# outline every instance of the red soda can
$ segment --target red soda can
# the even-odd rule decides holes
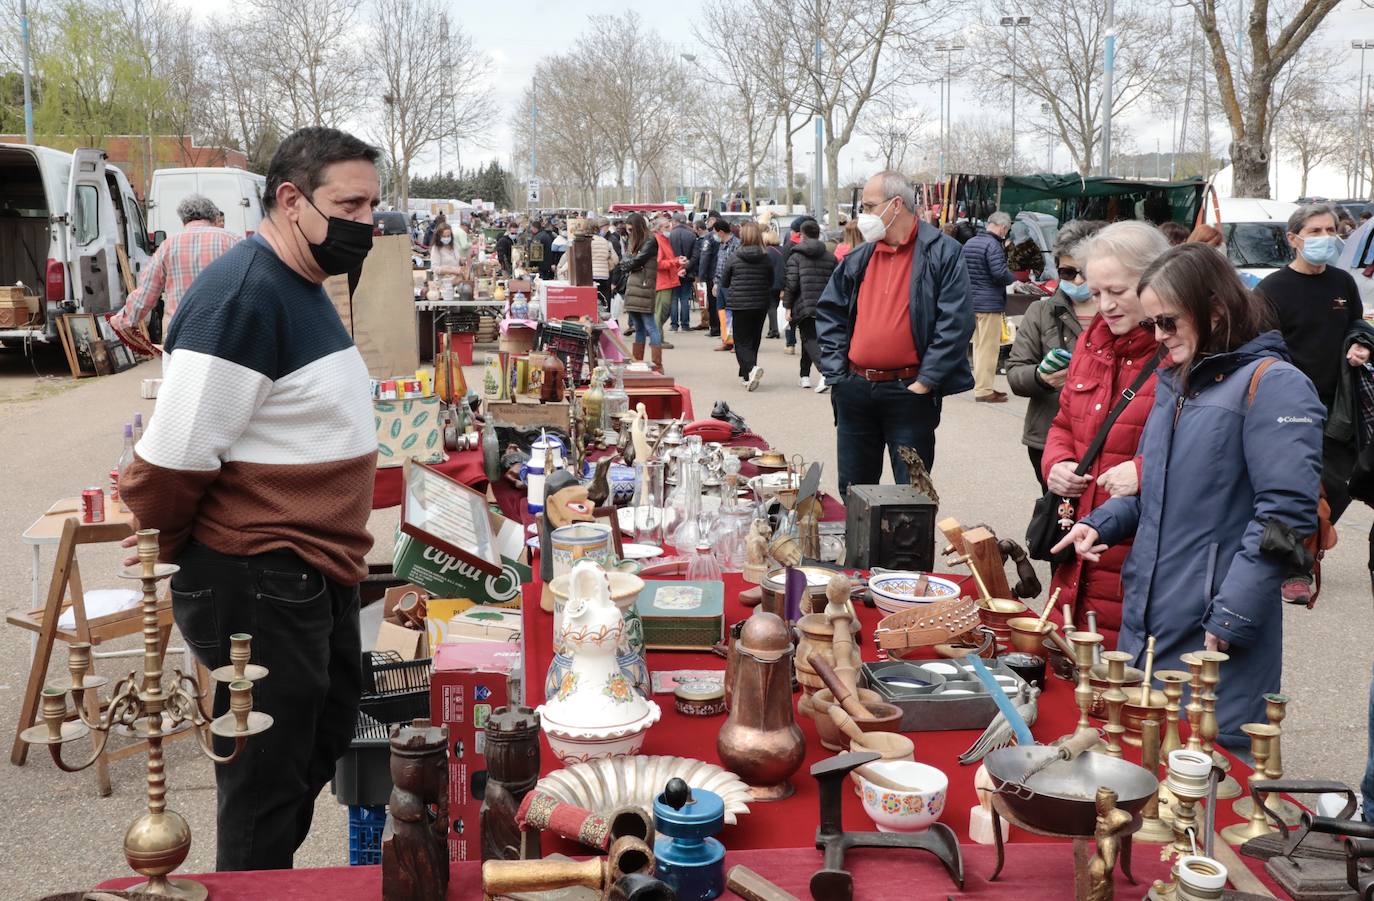
[[[380,385],[379,396],[379,400],[398,400],[398,386],[396,380],[383,380]]]
[[[402,397],[407,398],[416,398],[422,396],[421,383],[418,379],[407,379],[402,381]]]
[[[104,492],[98,487],[90,487],[82,490],[82,521],[86,523],[101,523],[105,521],[105,515]]]

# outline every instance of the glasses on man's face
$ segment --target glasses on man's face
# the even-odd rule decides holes
[[[890,201],[886,200],[882,200],[880,201],[865,201],[860,203],[860,210],[865,213],[872,213]]]
[[[1083,274],[1081,270],[1077,268],[1069,266],[1060,266],[1058,269],[1059,279],[1067,281],[1075,281]]]
[[[1138,325],[1152,335],[1157,330],[1167,336],[1171,336],[1176,333],[1178,325],[1178,316],[1162,315],[1141,320]]]

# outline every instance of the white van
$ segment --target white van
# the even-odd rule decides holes
[[[1225,241],[1228,257],[1240,272],[1260,280],[1294,260],[1294,251],[1285,238],[1288,217],[1298,208],[1297,204],[1260,198],[1220,198],[1218,202],[1220,209],[1219,217],[1210,200],[1204,199],[1204,221],[1219,228]]]
[[[157,242],[184,230],[176,211],[178,205],[187,195],[200,194],[211,200],[225,215],[225,229],[241,237],[251,236],[258,229],[263,216],[262,198],[266,177],[236,168],[199,167],[158,169],[153,172],[147,203],[150,226]]]
[[[22,283],[43,297],[41,321],[21,329],[0,329],[0,343],[57,341],[57,316],[63,313],[106,313],[122,308],[126,295],[119,269],[117,247],[125,248],[135,283],[151,257],[152,245],[140,205],[123,171],[108,162],[102,149],[80,149],[72,153],[39,146],[0,143],[0,285]]]

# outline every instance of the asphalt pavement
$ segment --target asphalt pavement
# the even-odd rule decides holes
[[[150,417],[155,403],[139,399],[139,380],[159,375],[157,363],[145,363],[117,376],[71,382],[60,354],[45,353],[35,362],[8,350],[0,353],[0,534],[0,592],[7,610],[30,606],[32,553],[19,534],[54,501],[105,481],[121,450],[121,427],[137,410]],[[1285,775],[1297,778],[1334,778],[1356,786],[1364,769],[1373,608],[1366,564],[1371,510],[1357,504],[1339,524],[1340,543],[1327,555],[1323,593],[1314,611],[1285,607],[1285,692],[1291,699],[1283,729]],[[32,751],[24,768],[0,763],[0,794],[9,806],[9,827],[0,831],[0,884],[24,887],[14,898],[77,890],[129,872],[122,854],[122,832],[143,807],[144,757],[133,756],[111,765],[114,793],[98,798],[93,773],[62,774],[41,748]],[[1020,436],[1025,402],[1013,396],[1006,405],[975,404],[970,393],[945,399],[933,476],[942,500],[940,515],[989,526],[1003,536],[1020,537],[1038,491]],[[782,340],[764,340],[759,362],[766,371],[761,387],[750,394],[738,382],[733,355],[712,351],[717,342],[702,332],[668,334],[677,347],[664,353],[667,371],[692,389],[696,415],[704,418],[715,400],[724,400],[778,449],[825,465],[824,486],[835,486],[835,439],[829,396],[798,387],[798,356],[784,355]],[[215,795],[213,768],[187,740],[168,743],[168,805],[189,819],[194,839],[183,873],[213,869]],[[0,733],[11,742],[30,661],[30,634],[13,627],[0,628]],[[298,867],[336,866],[347,862],[347,813],[326,790],[317,803],[313,832],[295,857]],[[117,550],[111,546],[89,546],[78,555],[87,588],[119,587]],[[375,512],[370,523],[377,542],[369,559],[389,561],[397,514],[390,510]],[[136,668],[137,659],[101,661],[98,672],[115,678]],[[64,648],[57,648],[49,679],[66,681]],[[43,550],[41,580],[45,590],[53,556],[51,548]],[[137,649],[137,636],[101,649]],[[78,759],[84,747],[78,743],[66,759]]]

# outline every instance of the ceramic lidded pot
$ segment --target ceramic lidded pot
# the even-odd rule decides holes
[[[611,599],[607,573],[593,561],[578,561],[569,578],[569,598],[563,615],[561,644],[571,660],[571,667],[562,675],[557,691],[537,709],[543,729],[556,756],[567,763],[584,762],[607,756],[637,753],[647,729],[661,717],[658,704],[643,697],[621,670],[616,657],[624,626],[620,611]]]

